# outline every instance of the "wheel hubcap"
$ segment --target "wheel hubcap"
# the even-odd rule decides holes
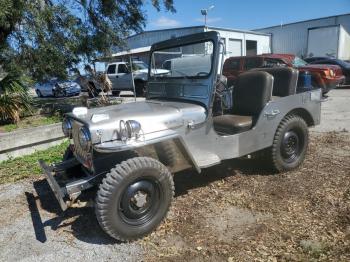
[[[137,225],[143,224],[149,221],[154,215],[156,213],[159,206],[160,191],[159,186],[157,182],[151,179],[143,179],[130,184],[128,187],[127,187],[122,196],[121,200],[119,204],[119,211],[125,221],[130,224]]]
[[[294,131],[290,130],[284,134],[283,140],[281,146],[281,150],[282,156],[286,162],[291,162],[300,155],[301,145],[300,147],[300,142],[298,134]]]
[[[136,209],[139,209],[143,207],[147,204],[148,199],[147,198],[149,197],[147,193],[142,191],[137,191],[135,195],[131,198],[131,201],[132,205],[136,207]]]

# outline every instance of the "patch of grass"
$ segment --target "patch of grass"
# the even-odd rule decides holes
[[[58,115],[54,115],[46,116],[42,115],[38,115],[36,116],[31,116],[24,118],[16,124],[8,124],[1,126],[0,127],[3,131],[8,132],[14,131],[17,129],[21,129],[26,128],[35,127],[52,124],[62,121],[62,117]]]
[[[20,157],[5,161],[0,163],[0,184],[17,181],[28,177],[32,177],[43,173],[38,163],[38,159],[42,159],[46,162],[51,164],[52,163],[61,161],[64,153],[70,141],[66,141],[61,144],[42,151],[38,151],[30,155]]]

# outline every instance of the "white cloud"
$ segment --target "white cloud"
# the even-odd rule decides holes
[[[174,19],[167,18],[167,17],[162,16],[155,20],[151,23],[151,24],[156,27],[176,27],[181,25],[182,24],[178,21]]]
[[[214,23],[221,21],[222,21],[222,18],[220,17],[216,17],[210,18],[212,17],[207,17],[207,24]],[[199,22],[204,23],[204,17],[200,17],[202,18],[196,18],[195,21]]]

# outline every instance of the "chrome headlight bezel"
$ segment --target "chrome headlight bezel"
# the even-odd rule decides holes
[[[92,144],[91,139],[91,135],[89,130],[85,127],[81,127],[79,131],[78,137],[80,146],[83,150],[88,151],[92,150],[91,149]]]
[[[126,122],[126,126],[128,137],[129,138],[136,137],[134,138],[138,137],[139,134],[141,130],[141,125],[138,121],[134,120],[129,120],[127,121]]]
[[[65,118],[62,122],[62,131],[66,137],[67,137],[71,138],[72,136],[72,122],[70,118]]]

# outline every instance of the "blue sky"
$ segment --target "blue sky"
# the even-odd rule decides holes
[[[158,12],[152,7],[148,0],[145,9],[148,19],[145,30],[150,30],[166,28],[199,25],[204,24],[202,15],[200,13],[200,9],[206,8],[212,5],[216,6],[208,13],[208,25],[220,27],[226,27],[238,29],[253,29],[288,23],[298,21],[346,13],[350,13],[350,0],[242,0],[174,0],[174,4],[177,11],[175,14],[163,11]]]

